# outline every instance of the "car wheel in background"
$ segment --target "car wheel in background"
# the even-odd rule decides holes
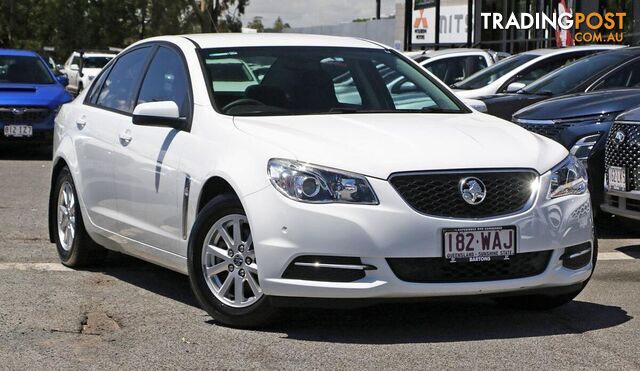
[[[56,231],[55,230],[54,237],[58,253],[63,264],[69,267],[76,267],[87,266],[99,263],[105,258],[107,251],[93,241],[87,233],[85,229],[75,186],[70,172],[68,168],[64,167],[60,172],[57,178],[55,186],[55,204],[51,206],[56,207],[54,214]]]
[[[269,299],[264,295],[260,287],[255,252],[248,220],[240,202],[234,195],[223,195],[215,198],[208,203],[199,214],[195,222],[189,243],[188,262],[191,286],[200,304],[216,321],[224,325],[241,328],[253,328],[267,325],[275,320],[278,310],[270,305]]]

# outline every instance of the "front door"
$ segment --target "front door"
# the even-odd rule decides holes
[[[183,256],[185,252],[179,250],[179,243],[183,236],[182,225],[182,210],[183,194],[186,175],[180,172],[181,152],[187,148],[186,142],[191,135],[187,132],[161,126],[140,126],[129,123],[122,133],[121,156],[117,163],[115,175],[116,191],[118,195],[118,211],[121,216],[120,234],[139,243]],[[179,106],[181,117],[189,117],[191,109],[186,68],[175,50],[163,46],[157,48],[141,86],[137,104],[162,101],[173,101]]]

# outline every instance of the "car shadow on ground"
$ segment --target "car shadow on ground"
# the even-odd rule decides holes
[[[451,299],[409,304],[388,304],[357,310],[301,310],[289,313],[282,323],[269,330],[281,333],[285,333],[288,339],[353,344],[387,344],[451,342],[523,338],[571,334],[580,334],[585,332],[617,326],[632,319],[625,310],[619,307],[579,301],[574,301],[560,308],[545,312],[521,311],[500,307],[488,299]]]
[[[258,330],[266,333],[285,334],[288,339],[308,341],[322,341],[338,343],[373,344],[429,343],[534,337],[581,333],[618,326],[632,319],[625,310],[619,307],[581,301],[574,301],[560,308],[548,312],[519,311],[498,306],[487,298],[455,298],[453,299],[431,300],[419,303],[411,302],[383,304],[357,309],[317,309],[307,308],[285,309],[281,320],[269,328]],[[200,307],[192,293],[186,276],[122,254],[110,253],[110,257],[104,266],[94,270],[157,294],[194,307]],[[215,320],[207,320],[209,324],[216,325]]]
[[[109,252],[108,258],[104,264],[88,270],[93,272],[97,272],[105,274],[151,292],[194,307],[201,308],[191,290],[188,278],[184,275],[138,259],[122,254],[114,252]]]
[[[640,238],[640,221],[636,222],[631,220],[623,219],[614,216],[600,217],[596,221],[596,234],[598,238],[611,239],[629,239]]]
[[[50,161],[52,158],[52,145],[47,145],[24,143],[2,143],[0,146],[0,160],[25,161]]]

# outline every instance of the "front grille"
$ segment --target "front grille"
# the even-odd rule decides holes
[[[611,129],[607,140],[605,152],[605,174],[608,174],[608,170],[610,166],[623,167],[627,169],[627,177],[628,185],[631,190],[640,190],[640,124],[620,123],[614,123]],[[615,140],[615,134],[622,131],[625,135],[625,140],[619,145]]]
[[[390,180],[392,185],[406,202],[413,208],[419,212],[427,215],[457,218],[484,218],[510,214],[523,210],[532,197],[532,184],[537,178],[537,174],[532,171],[469,171],[467,172],[437,173],[401,174],[392,176]],[[470,205],[463,199],[459,188],[461,180],[470,177],[474,177],[480,179],[486,187],[486,196],[483,202],[477,205]]]
[[[559,142],[560,138],[561,132],[571,126],[570,124],[530,124],[520,123],[516,122],[516,124],[531,132],[541,135]]]
[[[548,265],[552,251],[537,252],[517,254],[506,260],[483,262],[460,262],[452,263],[448,260],[443,258],[387,258],[387,262],[396,276],[403,281],[421,283],[455,283],[503,280],[530,277],[543,273]]]
[[[0,123],[7,124],[33,124],[45,121],[49,117],[51,110],[45,107],[8,107],[0,107]]]

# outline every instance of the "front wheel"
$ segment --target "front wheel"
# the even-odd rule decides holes
[[[271,306],[260,286],[258,274],[258,263],[248,220],[239,200],[234,195],[223,195],[215,198],[206,205],[197,217],[189,243],[188,263],[191,286],[202,307],[218,322],[231,327],[250,328],[267,325],[275,319],[278,311]]]

